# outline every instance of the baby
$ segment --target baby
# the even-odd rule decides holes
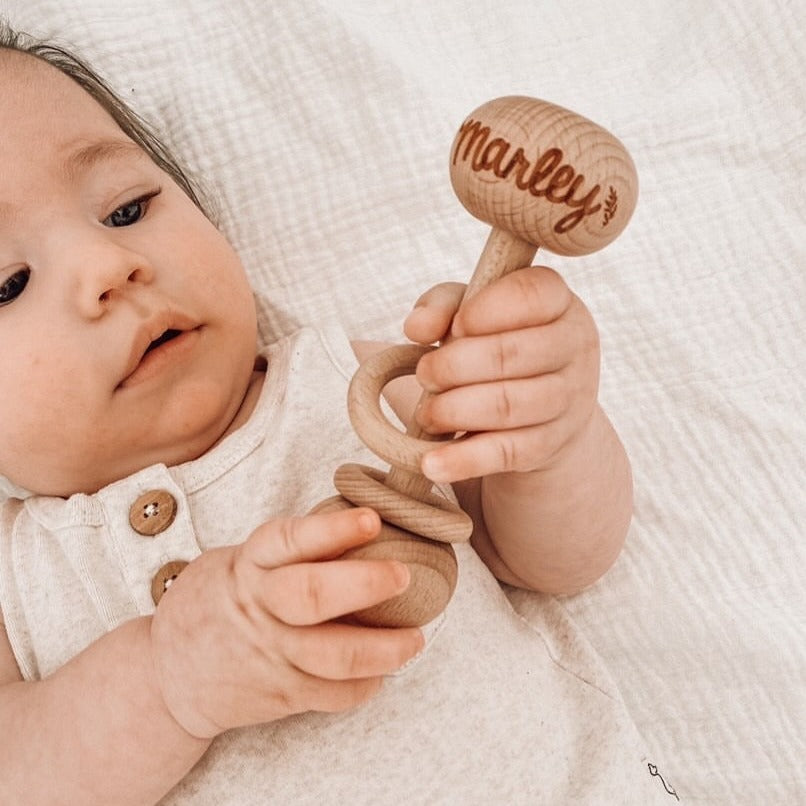
[[[331,492],[330,474],[340,462],[368,455],[346,422],[345,391],[354,363],[380,348],[367,342],[350,345],[335,326],[304,330],[258,352],[253,294],[236,252],[205,213],[191,182],[151,132],[77,58],[2,30],[0,36],[0,340],[4,347],[0,419],[0,735],[0,802],[11,804],[491,803],[649,802],[659,795],[620,697],[551,594],[578,592],[602,575],[620,552],[632,510],[628,458],[597,401],[599,353],[595,324],[584,305],[549,268],[520,269],[482,291],[456,315],[461,287],[440,285],[423,295],[404,325],[408,338],[426,344],[453,337],[421,360],[415,376],[389,386],[390,403],[404,422],[415,418],[428,433],[471,432],[469,440],[438,445],[423,459],[423,472],[436,483],[450,484],[475,525],[471,545],[458,547],[459,583],[445,614],[423,629],[359,627],[344,616],[395,596],[409,584],[408,568],[398,561],[337,560],[347,549],[371,541],[380,528],[377,514],[366,508],[299,517]],[[415,411],[421,386],[434,395]]]

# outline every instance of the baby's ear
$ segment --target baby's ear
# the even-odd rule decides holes
[[[409,340],[422,344],[432,344],[442,340],[449,332],[453,318],[461,302],[466,287],[463,283],[447,282],[436,285],[423,294],[417,301],[413,309],[404,322],[404,333]]]

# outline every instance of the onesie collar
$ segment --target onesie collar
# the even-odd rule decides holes
[[[289,337],[261,350],[259,354],[267,360],[266,376],[257,402],[249,420],[197,459],[167,469],[187,494],[191,494],[214,482],[253,452],[270,436],[272,414],[281,403],[287,380],[288,367]],[[24,501],[29,513],[49,528],[79,523],[98,524],[104,522],[100,496],[111,488],[128,482],[132,477],[116,481],[94,494],[77,493],[67,498],[37,495],[0,476],[0,501],[14,498]],[[145,468],[134,475],[145,472],[150,468]]]

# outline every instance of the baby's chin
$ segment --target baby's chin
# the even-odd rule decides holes
[[[101,433],[90,424],[68,434],[63,432],[61,445],[53,446],[51,440],[40,440],[40,450],[13,450],[6,455],[0,450],[0,497],[24,498],[33,495],[66,498],[76,494],[91,495],[112,484],[154,465],[175,466],[198,459],[247,422],[255,408],[262,388],[266,365],[263,359],[254,360],[253,353],[231,385],[223,384],[220,377],[204,377],[182,387],[182,394],[146,411],[142,422],[132,421],[130,408],[118,427],[107,424],[107,433]]]
[[[192,442],[179,443],[166,452],[155,451],[153,454],[143,455],[136,459],[130,455],[116,463],[112,462],[104,466],[40,478],[30,489],[32,494],[65,498],[80,494],[93,495],[107,487],[154,465],[177,466],[197,459],[208,451],[223,438],[214,435]]]
[[[6,476],[0,471],[0,496],[13,497],[23,499],[33,495],[50,497],[67,498],[79,494],[91,495],[114,483],[156,464],[175,466],[197,459],[223,439],[223,434],[228,431],[228,421],[222,426],[192,440],[178,440],[170,448],[163,451],[142,452],[136,455],[129,452],[124,453],[117,459],[109,452],[102,462],[98,456],[95,462],[77,467],[61,461],[58,467],[50,463],[47,467],[31,468],[17,468],[15,472]]]

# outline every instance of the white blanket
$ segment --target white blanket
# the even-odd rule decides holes
[[[354,336],[399,340],[401,320],[418,295],[437,280],[468,278],[486,236],[486,227],[469,216],[452,194],[447,174],[448,150],[457,125],[478,105],[499,95],[528,94],[572,108],[612,130],[630,149],[642,183],[637,211],[626,232],[606,250],[583,258],[538,257],[561,271],[598,317],[604,354],[601,396],[631,454],[636,478],[636,513],[627,549],[611,573],[593,589],[564,602],[618,679],[632,716],[683,802],[715,804],[793,804],[806,802],[806,448],[806,192],[806,44],[806,5],[788,0],[553,2],[466,0],[387,2],[380,0],[141,0],[121,6],[104,0],[0,0],[0,9],[14,25],[79,48],[219,193],[222,226],[237,246],[261,295],[264,338],[336,315]]]

